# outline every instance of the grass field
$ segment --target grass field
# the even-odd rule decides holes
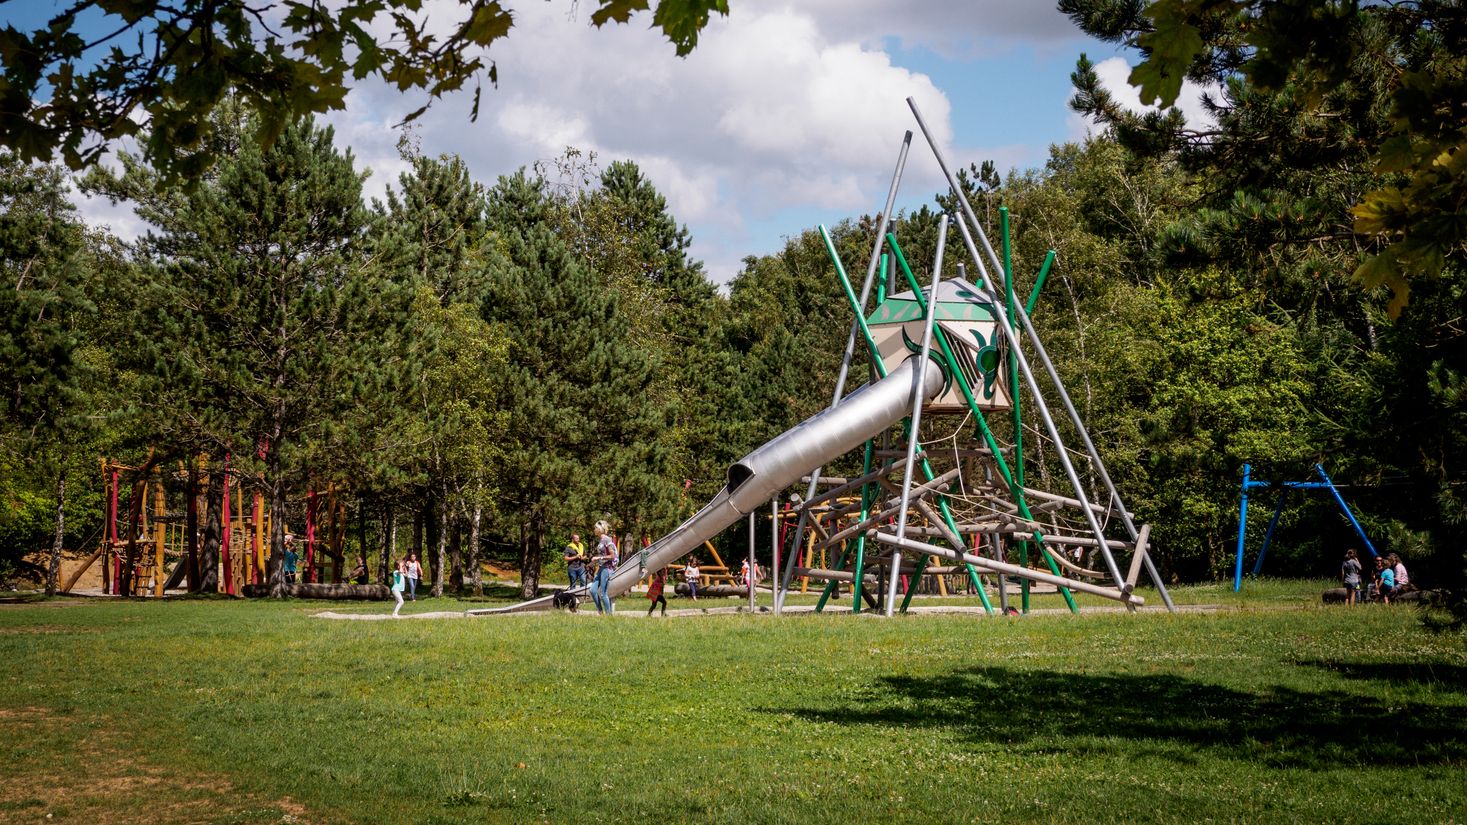
[[[478,822],[1069,822],[1080,821],[1467,822],[1467,644],[1461,636],[1432,636],[1409,609],[1319,607],[1320,582],[1263,582],[1236,596],[1226,587],[1179,589],[1178,603],[1223,603],[1225,611],[1203,614],[977,616],[713,615],[652,620],[565,614],[393,622],[330,621],[311,615],[337,604],[172,600],[161,603],[63,599],[0,605],[0,822],[441,823]],[[462,609],[464,602],[428,599],[403,611]],[[623,613],[641,613],[646,601],[628,596]]]

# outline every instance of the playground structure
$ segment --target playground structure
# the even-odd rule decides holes
[[[92,566],[99,563],[103,593],[155,598],[186,583],[190,563],[202,564],[204,535],[204,504],[211,496],[210,477],[202,457],[192,471],[181,462],[170,472],[151,456],[139,466],[131,466],[105,459],[101,462],[105,511],[102,531],[95,548],[60,586],[67,593]],[[219,477],[220,519],[216,575],[220,593],[242,596],[246,586],[264,584],[268,575],[269,537],[273,515],[264,500],[263,483],[230,468],[227,458]],[[320,583],[326,578],[326,563],[331,563],[331,580],[341,582],[347,526],[345,503],[332,483],[323,492],[309,491],[304,505],[305,525],[300,566],[302,583]],[[130,491],[124,496],[124,478],[131,476]],[[196,532],[191,556],[189,537],[190,529]],[[196,570],[195,579],[201,581],[206,571]]]
[[[961,207],[958,214],[941,216],[931,286],[918,284],[889,223],[913,134],[906,132],[858,294],[824,226],[819,228],[853,317],[830,407],[765,443],[728,469],[727,484],[709,503],[665,537],[624,558],[607,585],[610,596],[623,595],[649,572],[668,566],[746,517],[752,554],[755,513],[768,505],[774,517],[774,611],[780,612],[794,579],[824,584],[816,611],[823,610],[840,582],[849,583],[853,613],[864,603],[892,616],[902,583],[915,581],[932,570],[966,575],[987,611],[994,612],[984,578],[996,578],[1002,607],[1007,609],[1007,578],[1021,582],[1022,609],[1028,611],[1030,582],[1054,585],[1074,612],[1074,591],[1112,599],[1132,610],[1145,602],[1135,591],[1143,569],[1168,609],[1175,609],[1150,557],[1149,526],[1135,524],[1029,318],[1055,255],[1051,249],[1025,306],[1016,301],[1007,209],[1000,209],[1002,258],[996,253],[912,98],[907,103]],[[953,223],[978,277],[971,283],[960,265],[954,277],[944,277],[944,246]],[[862,472],[849,478],[823,476],[824,466],[859,448]],[[860,343],[872,381],[847,395],[844,391]],[[479,615],[549,609],[550,596],[503,608],[468,611]],[[800,482],[806,491],[794,494],[780,530],[780,498]],[[1038,460],[1039,479],[1026,476],[1026,455]],[[917,588],[908,585],[900,609],[905,610]],[[835,559],[812,567],[820,552]],[[908,289],[897,291],[898,274]]]
[[[1240,591],[1242,584],[1249,495],[1250,490],[1261,489],[1276,489],[1280,491],[1278,503],[1272,515],[1252,571],[1253,577],[1259,575],[1282,513],[1294,491],[1327,491],[1351,525],[1372,560],[1377,557],[1378,552],[1341,493],[1321,464],[1313,465],[1319,481],[1293,481],[1278,483],[1252,479],[1250,465],[1244,464],[1241,486],[1240,505],[1233,588],[1235,593]]]

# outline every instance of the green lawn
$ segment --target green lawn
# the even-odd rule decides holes
[[[716,615],[653,620],[557,614],[431,621],[331,621],[311,616],[336,604],[172,600],[162,603],[69,600],[0,605],[0,822],[708,822],[861,821],[1000,822],[1144,821],[1461,822],[1467,815],[1467,646],[1462,637],[1430,635],[1410,609],[1320,607],[1320,583],[1255,582],[1236,597],[1227,586],[1178,589],[1177,602],[1227,604],[1212,614],[1049,614],[1007,619],[960,614],[899,617]],[[407,610],[460,610],[469,602],[422,600]],[[621,601],[624,614],[643,611],[646,601],[634,595]]]

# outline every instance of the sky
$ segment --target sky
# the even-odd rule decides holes
[[[1050,3],[1033,0],[731,0],[729,16],[713,18],[692,54],[681,59],[644,13],[624,25],[590,26],[594,2],[521,2],[513,4],[514,28],[489,52],[498,67],[498,88],[485,87],[477,122],[469,120],[472,90],[438,100],[413,128],[424,154],[458,154],[486,186],[522,167],[553,161],[570,147],[595,154],[599,165],[630,158],[666,197],[673,216],[690,230],[693,255],[715,283],[726,284],[739,270],[744,256],[773,253],[806,229],[881,210],[905,130],[915,132],[897,207],[915,208],[946,186],[905,100],[914,98],[953,168],[992,159],[1000,170],[1042,167],[1050,145],[1084,137],[1089,125],[1068,109],[1071,70],[1082,51],[1094,60],[1107,87],[1135,109],[1140,100],[1124,82],[1134,57],[1084,35]],[[324,116],[361,168],[371,169],[365,194],[378,199],[406,167],[398,155],[399,122],[426,99],[369,80],[352,89],[345,110]],[[127,209],[81,198],[79,205],[90,222],[107,224],[122,237],[136,236],[144,228]],[[425,0],[429,19],[453,20],[458,0]],[[25,17],[44,17],[57,0],[31,0]],[[0,22],[17,15],[14,3],[0,4]],[[1195,103],[1182,106],[1195,119]]]

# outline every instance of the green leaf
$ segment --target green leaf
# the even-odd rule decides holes
[[[608,22],[627,23],[635,12],[647,10],[649,6],[647,0],[601,0],[601,6],[591,15],[591,22],[599,28]]]
[[[727,16],[728,12],[727,0],[660,0],[654,15],[653,24],[662,30],[675,45],[677,56],[686,56],[697,46],[699,32],[708,24],[712,11]]]
[[[129,24],[134,24],[148,16],[159,12],[157,0],[99,0],[97,6],[105,12],[120,16]]]
[[[1411,139],[1404,135],[1397,135],[1386,140],[1381,145],[1376,158],[1377,163],[1376,170],[1381,173],[1388,173],[1405,171],[1413,167],[1417,161],[1416,153],[1413,149]]]
[[[1401,190],[1390,186],[1367,193],[1360,202],[1349,210],[1354,217],[1354,232],[1366,235],[1377,235],[1394,230],[1407,212]]]
[[[495,40],[507,35],[513,24],[512,15],[497,2],[490,2],[475,9],[470,19],[463,28],[463,37],[481,46],[487,46]]]
[[[1182,4],[1176,0],[1159,0],[1146,10],[1155,23],[1155,30],[1138,37],[1138,44],[1150,52],[1149,57],[1133,70],[1127,82],[1139,88],[1141,102],[1150,105],[1154,104],[1165,108],[1173,105],[1180,93],[1182,82],[1192,63],[1203,50],[1204,44],[1199,29],[1184,21]]]

